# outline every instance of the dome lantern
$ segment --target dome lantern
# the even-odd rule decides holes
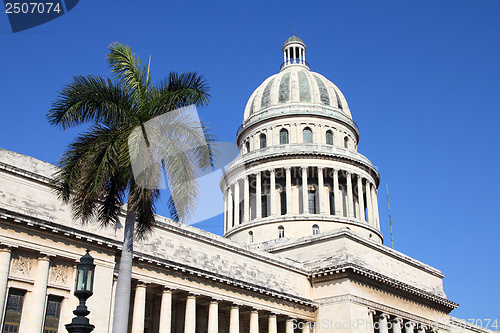
[[[285,43],[282,48],[283,53],[284,57],[284,61],[280,69],[282,70],[287,67],[291,65],[300,65],[309,68],[309,64],[305,61],[305,57],[306,45],[299,37],[295,36],[294,32],[293,30],[293,35],[285,41]]]

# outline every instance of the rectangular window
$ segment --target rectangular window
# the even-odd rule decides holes
[[[308,209],[310,214],[316,214],[316,195],[315,191],[308,191]]]
[[[281,192],[280,195],[280,201],[281,215],[283,215],[287,214],[287,201],[286,194],[285,192]]]
[[[2,333],[15,333],[19,332],[20,323],[25,292],[27,291],[16,289],[11,288],[9,291],[6,308]]]
[[[261,198],[261,216],[262,218],[267,217],[267,195],[262,195]]]
[[[57,296],[49,295],[47,303],[45,318],[44,324],[43,333],[57,333],[58,331],[61,305],[63,298]]]

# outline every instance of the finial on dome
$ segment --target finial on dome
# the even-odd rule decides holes
[[[292,24],[293,36],[295,36],[294,23],[294,19],[292,19]]]

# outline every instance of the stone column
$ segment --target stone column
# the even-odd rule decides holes
[[[325,206],[324,185],[324,171],[323,167],[319,167],[317,168],[318,182],[318,190],[319,210],[319,214],[325,214]]]
[[[228,211],[227,224],[227,228],[228,230],[233,227],[233,205],[234,207],[232,191],[230,186],[229,185],[228,192]]]
[[[239,333],[240,326],[239,321],[239,306],[234,304],[231,306],[230,313],[230,322],[229,333]]]
[[[240,217],[240,195],[239,184],[239,180],[236,180],[234,186],[234,225],[237,226],[240,224],[241,224]]]
[[[172,317],[172,289],[165,287],[163,290],[161,302],[160,313],[159,328],[159,332],[166,333],[171,333]]]
[[[388,321],[389,315],[387,314],[382,314],[377,317],[377,318],[379,326],[379,333],[389,333],[388,330]]]
[[[113,276],[113,281],[111,294],[110,311],[109,316],[108,333],[112,333],[113,324],[114,314],[115,301],[116,295],[117,277],[115,276]]]
[[[192,294],[189,294],[186,301],[185,321],[184,328],[184,333],[196,333],[196,295]]]
[[[277,319],[276,314],[271,313],[268,318],[268,333],[277,333]]]
[[[365,191],[367,207],[367,222],[371,224],[373,224],[372,204],[371,195],[370,183],[367,179],[365,185]]]
[[[357,183],[359,208],[358,215],[358,219],[362,221],[365,221],[364,201],[363,191],[362,178],[360,175],[359,175],[357,175]]]
[[[38,259],[35,278],[35,283],[29,301],[29,308],[27,315],[26,321],[22,321],[26,323],[26,333],[38,333],[42,332],[43,322],[43,315],[45,312],[45,302],[47,295],[47,283],[49,280],[49,275],[50,261],[49,257],[45,255],[41,255]]]
[[[372,194],[371,192],[372,202],[373,220],[374,226],[378,227],[376,228],[379,229],[380,229],[379,221],[378,208],[377,193],[375,187],[375,185],[373,185],[372,188]]]
[[[287,214],[292,214],[292,198],[291,185],[291,170],[290,166],[285,168],[286,172],[286,200]]]
[[[286,321],[285,333],[294,333],[294,329],[293,327],[294,321],[296,324],[296,320],[295,320],[291,318],[287,318]]]
[[[272,216],[276,215],[276,192],[275,173],[275,169],[272,169],[270,172],[270,215]]]
[[[310,323],[306,322],[303,322],[302,331],[302,333],[311,333],[310,330]]]
[[[250,201],[249,196],[249,177],[247,174],[244,178],[244,211],[243,222],[247,222],[250,221]]]
[[[137,286],[136,286],[134,303],[132,319],[132,324],[131,333],[144,333],[145,314],[146,296],[146,285],[142,282],[138,282]]]
[[[0,324],[3,320],[4,316],[3,311],[6,297],[7,293],[7,289],[8,277],[10,269],[11,251],[10,247],[2,246],[0,248]]]
[[[403,320],[400,318],[396,318],[391,321],[392,327],[392,333],[402,333],[402,326]]]
[[[347,216],[351,218],[355,217],[354,216],[353,194],[352,182],[352,178],[351,173],[347,172],[346,173],[347,193],[347,206],[348,212]]]
[[[262,217],[262,198],[261,179],[261,172],[257,172],[256,175],[256,218],[258,219]]]
[[[219,301],[214,299],[213,298],[210,302],[209,307],[208,322],[208,326],[207,333],[218,333],[218,325],[219,327],[218,320],[218,305]],[[169,333],[170,331],[166,332]],[[162,332],[161,329],[160,332]]]
[[[252,310],[250,314],[250,322],[249,333],[259,333],[259,325],[258,310]],[[232,333],[231,331],[230,333]]]
[[[307,177],[308,167],[302,167],[302,194],[303,208],[303,212],[301,212],[307,214],[309,213],[308,204],[308,182]]]
[[[228,197],[227,193],[224,193],[224,198],[223,196],[224,204],[224,210],[223,227],[223,232],[225,233],[228,229],[227,225],[228,215]]]
[[[342,205],[341,200],[341,196],[339,192],[339,187],[338,170],[334,168],[333,173],[333,186],[335,213],[336,217],[341,215],[341,207]]]
[[[426,328],[421,322],[418,326],[417,332],[420,333],[424,333],[426,332]]]

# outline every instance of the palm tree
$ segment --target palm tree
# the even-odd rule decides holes
[[[144,179],[149,179],[149,185],[159,184],[164,173],[172,195],[168,203],[176,218],[182,221],[193,212],[197,191],[196,168],[209,168],[212,164],[212,155],[210,145],[212,138],[206,129],[182,114],[173,110],[190,105],[205,106],[209,101],[208,86],[204,78],[196,73],[170,74],[168,79],[156,84],[151,84],[150,64],[143,66],[139,57],[132,53],[129,47],[118,43],[110,44],[107,59],[116,80],[90,75],[73,77],[72,81],[63,88],[47,115],[48,121],[59,128],[66,129],[85,123],[91,123],[90,127],[70,144],[58,163],[60,168],[54,177],[54,189],[60,199],[71,205],[74,216],[84,222],[99,221],[102,225],[117,224],[124,205],[124,199],[127,198],[123,245],[121,254],[115,300],[113,333],[127,333],[134,237],[143,237],[150,231],[155,222],[155,204],[160,194],[159,186],[142,186]],[[133,168],[132,158],[144,156],[144,147],[140,149],[142,141],[146,143],[146,152],[151,158],[158,154],[163,157],[162,162],[145,166],[139,177]],[[155,124],[154,118],[163,120]],[[155,133],[155,138],[151,137],[150,133]],[[168,129],[162,134],[158,131]],[[162,139],[157,141],[159,133]]]

